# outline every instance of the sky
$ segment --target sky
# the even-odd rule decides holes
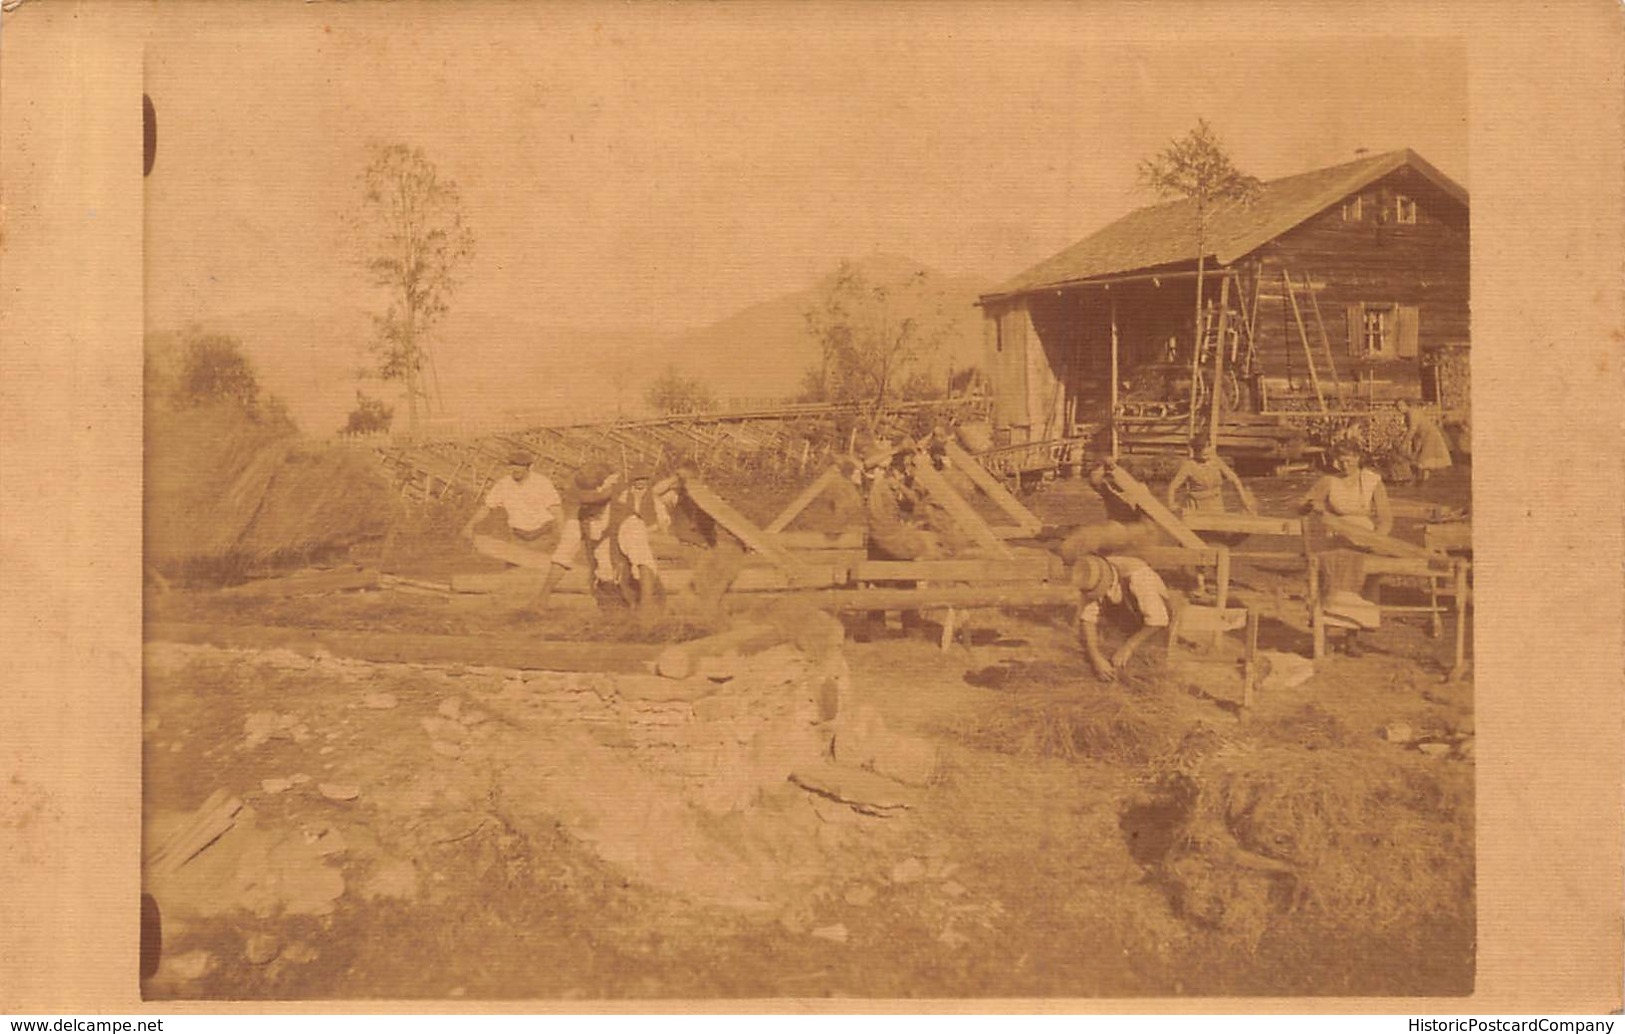
[[[378,304],[359,272],[352,216],[369,141],[418,145],[460,187],[477,246],[454,304],[547,325],[681,329],[708,324],[765,299],[806,287],[842,259],[877,252],[907,255],[943,272],[1006,279],[1153,197],[1135,190],[1135,164],[1206,116],[1242,169],[1266,179],[1349,160],[1357,152],[1411,147],[1468,189],[1466,48],[1447,37],[1381,35],[1394,24],[1371,16],[1347,35],[1280,43],[1221,16],[1206,35],[1122,13],[1094,20],[1092,5],[429,4],[191,4],[156,8],[145,74],[159,123],[157,165],[146,183],[147,325],[156,328],[233,312],[282,309],[316,315]]]

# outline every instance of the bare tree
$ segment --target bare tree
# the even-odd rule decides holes
[[[934,352],[954,326],[954,316],[948,312],[930,273],[919,269],[898,283],[875,284],[854,263],[842,262],[816,305],[804,314],[808,332],[821,346],[821,364],[804,377],[802,396],[820,395],[825,401],[886,403],[898,397],[914,364]]]
[[[385,380],[402,380],[406,386],[409,434],[417,435],[421,402],[429,398],[423,382],[429,332],[446,312],[457,285],[457,270],[473,253],[473,235],[463,222],[460,193],[455,182],[440,177],[435,166],[420,149],[397,143],[372,146],[370,161],[362,175],[361,225],[365,240],[365,265],[374,285],[387,291],[388,306],[384,314],[374,314],[376,373]]]
[[[1138,170],[1141,185],[1162,197],[1184,197],[1194,202],[1197,277],[1193,339],[1190,427],[1194,433],[1197,401],[1196,396],[1202,337],[1202,308],[1208,225],[1212,212],[1217,205],[1228,202],[1247,204],[1256,198],[1261,188],[1260,180],[1237,170],[1222,143],[1205,119],[1199,118],[1196,127],[1152,157],[1141,161]],[[1215,397],[1219,390],[1215,383]]]

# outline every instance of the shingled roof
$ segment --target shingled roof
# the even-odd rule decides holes
[[[1208,255],[1222,265],[1234,261],[1391,172],[1408,165],[1465,206],[1468,202],[1468,192],[1407,148],[1267,182],[1251,205],[1225,202],[1211,211],[1207,235]],[[1140,208],[981,296],[984,301],[1135,271],[1196,261],[1194,201],[1186,199]]]

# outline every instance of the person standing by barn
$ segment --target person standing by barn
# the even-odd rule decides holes
[[[1256,503],[1252,494],[1218,453],[1210,437],[1201,433],[1192,441],[1191,458],[1181,463],[1167,488],[1167,506],[1176,513],[1182,510],[1203,513],[1225,513],[1226,509],[1223,493],[1224,484],[1227,480],[1235,486],[1245,512],[1256,515]],[[1185,499],[1182,507],[1179,490],[1185,488]]]

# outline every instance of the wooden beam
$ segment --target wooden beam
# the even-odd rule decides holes
[[[1126,500],[1136,506],[1150,519],[1174,538],[1179,544],[1192,549],[1207,549],[1207,544],[1202,540],[1161,502],[1148,488],[1120,466],[1113,466],[1108,475],[1111,482]]]
[[[1111,380],[1109,401],[1110,407],[1110,457],[1114,462],[1119,456],[1119,422],[1120,418],[1119,383],[1120,379],[1119,366],[1119,335],[1115,295],[1108,292],[1108,299],[1110,326],[1110,370]]]
[[[364,570],[348,569],[310,574],[299,574],[283,577],[256,580],[221,590],[222,595],[242,597],[276,597],[378,588],[381,576],[377,570]]]
[[[932,560],[898,561],[868,560],[852,565],[850,578],[856,582],[904,580],[927,580],[935,582],[1044,582],[1051,576],[1049,557],[1027,557],[1008,560]]]
[[[1302,520],[1242,514],[1187,512],[1181,516],[1185,525],[1195,532],[1206,532],[1297,537],[1303,535]]]
[[[801,531],[782,531],[770,535],[771,541],[786,549],[818,550],[823,549],[864,549],[867,543],[867,532],[862,528],[839,532]]]
[[[1429,559],[1442,559],[1442,555],[1417,545],[1389,536],[1381,534],[1330,514],[1323,514],[1322,518],[1328,530],[1363,548],[1384,556]]]
[[[1076,605],[1079,598],[1076,590],[1067,585],[1036,585],[1012,583],[1004,586],[936,586],[914,589],[848,589],[776,594],[765,594],[769,597],[784,596],[827,611],[911,611],[949,607],[1044,606]]]
[[[769,534],[780,533],[814,501],[831,483],[832,479],[839,480],[842,476],[838,468],[832,466],[827,469],[782,510],[763,530]]]
[[[955,442],[949,441],[944,444],[945,454],[955,468],[961,471],[1022,529],[1029,535],[1042,528],[1042,521],[1027,508],[1002,484],[977,461]]]
[[[746,547],[759,553],[786,570],[797,564],[781,546],[696,477],[687,473],[683,477],[684,489],[695,503],[725,529],[741,541]]]
[[[1205,547],[1198,549],[1176,546],[1154,546],[1138,548],[1124,554],[1139,558],[1152,567],[1158,569],[1176,569],[1190,567],[1217,567],[1221,547]]]
[[[1216,333],[1211,406],[1209,425],[1209,437],[1216,440],[1219,433],[1225,350],[1229,311],[1228,306],[1231,281],[1230,270],[1222,280],[1219,304],[1219,315]]]
[[[1013,553],[988,525],[932,465],[929,456],[918,455],[912,467],[914,478],[948,513],[950,517],[982,547],[995,557],[1007,559],[1013,557]]]

